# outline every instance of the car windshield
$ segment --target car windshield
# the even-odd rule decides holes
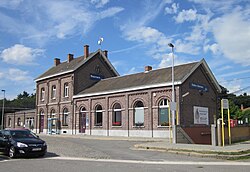
[[[27,130],[12,130],[14,131],[10,131],[11,136],[14,138],[37,138],[33,133]]]

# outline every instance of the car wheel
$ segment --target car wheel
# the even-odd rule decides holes
[[[15,149],[12,145],[9,150],[9,156],[10,158],[14,158],[16,156]]]

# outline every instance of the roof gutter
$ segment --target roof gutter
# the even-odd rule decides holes
[[[126,92],[133,91],[141,90],[146,89],[155,88],[171,86],[172,84],[172,82],[167,82],[169,83],[156,84],[152,85],[142,86],[127,88],[115,90],[109,91],[98,92],[82,94],[77,95],[73,96],[73,99],[85,97],[95,96],[111,94]],[[183,82],[179,81],[177,81],[173,84],[175,85],[179,85]]]
[[[54,77],[65,74],[70,73],[75,71],[73,70],[70,70],[66,71],[52,75],[51,75],[44,77],[33,80],[36,82],[46,79]]]

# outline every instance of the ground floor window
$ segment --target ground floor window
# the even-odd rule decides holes
[[[103,119],[103,115],[102,106],[101,105],[97,105],[95,109],[95,121],[94,119],[95,123],[94,125],[97,126],[102,126]]]
[[[34,128],[34,118],[32,117],[30,118],[26,118],[25,123],[25,127],[30,129],[33,130]]]
[[[134,111],[134,126],[144,126],[144,106],[142,102],[141,101],[137,101],[135,104]]]
[[[68,126],[68,115],[69,113],[67,108],[66,107],[63,111],[62,125],[64,126]]]
[[[18,118],[17,121],[17,126],[21,126],[21,118]]]
[[[8,121],[8,127],[11,127],[11,118],[9,118]]]
[[[161,126],[168,126],[169,124],[169,101],[166,99],[162,99],[159,104],[159,110],[158,125]]]
[[[112,126],[121,126],[122,122],[121,111],[121,107],[119,103],[116,103],[114,106],[113,110],[112,119]]]

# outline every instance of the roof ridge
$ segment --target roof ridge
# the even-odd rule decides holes
[[[118,76],[107,78],[102,79],[101,81],[110,80],[118,78],[127,77],[131,76],[145,73],[146,74],[152,72],[158,71],[159,70],[163,70],[171,68],[171,65],[170,67],[166,67],[154,69],[150,71],[146,72],[145,71],[143,72],[134,73],[120,76]],[[190,62],[182,64],[176,65],[173,67],[178,67],[186,65],[189,65],[193,63],[198,63],[201,61],[193,61],[195,62]]]

